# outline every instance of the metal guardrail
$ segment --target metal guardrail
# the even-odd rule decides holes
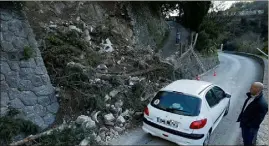
[[[268,57],[268,55],[258,48],[255,48],[264,55]]]
[[[188,53],[192,53],[197,61],[197,62],[203,71],[204,72],[206,72],[206,70],[198,55],[195,53],[194,48],[195,47],[198,36],[198,34],[197,32],[194,39],[194,43],[192,39],[190,46],[189,45],[188,50],[185,50],[184,48],[184,52],[181,52],[179,57],[178,55],[179,58],[176,58],[177,66],[176,64],[175,70],[176,70],[181,66],[181,62],[180,64],[182,58],[186,56]]]

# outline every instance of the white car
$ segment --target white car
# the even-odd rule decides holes
[[[144,111],[143,126],[143,130],[148,133],[154,136],[160,137],[167,140],[175,143],[179,145],[208,145],[210,134],[212,133],[224,116],[228,114],[230,102],[231,95],[225,92],[219,87],[211,83],[202,81],[192,80],[178,80],[174,82],[163,88],[157,93],[153,99],[147,106]]]

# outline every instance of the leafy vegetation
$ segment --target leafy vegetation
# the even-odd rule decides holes
[[[146,106],[145,102],[141,102],[141,101],[140,97],[144,94],[143,93],[145,86],[141,83],[137,83],[139,84],[135,84],[132,88],[130,93],[129,91],[124,99],[123,97],[123,104],[124,102],[123,109],[131,109],[129,108],[136,109],[142,109]]]
[[[111,87],[109,86],[102,87],[102,84],[92,84],[88,81],[95,77],[93,77],[94,68],[98,65],[102,63],[104,57],[102,54],[98,53],[91,47],[87,41],[84,41],[82,34],[75,31],[64,31],[60,29],[55,32],[48,33],[45,39],[45,45],[41,46],[43,59],[49,73],[52,83],[57,87],[61,87],[61,107],[69,107],[67,108],[61,108],[57,115],[58,122],[61,123],[64,115],[73,115],[84,112],[96,110],[105,111],[105,104],[104,99],[105,93],[109,92]]]
[[[25,46],[23,52],[23,58],[21,59],[26,60],[27,60],[33,57],[34,53],[33,47],[32,49],[30,46]]]
[[[85,132],[85,130],[80,127],[76,128],[66,128],[63,130],[54,130],[51,135],[42,136],[42,137],[38,139],[40,145],[51,146],[56,146],[79,145],[79,144],[84,138],[89,137],[89,145],[97,145],[97,144],[93,136],[91,136],[92,134],[93,133],[89,131]]]
[[[210,1],[199,2],[197,1],[190,2],[178,1],[173,1],[169,2],[165,1],[166,2],[151,2],[150,4],[154,5],[155,8],[158,4],[161,8],[162,13],[164,16],[168,16],[169,14],[175,10],[177,10],[179,14],[176,20],[177,22],[182,24],[187,28],[188,28],[192,31],[198,32],[199,36],[197,41],[197,45],[196,49],[201,52],[206,53],[215,52],[216,48],[216,44],[217,39],[216,39],[220,32],[219,23],[216,23],[216,20],[208,19],[210,18],[206,17],[208,14],[208,10],[213,6]]]
[[[189,2],[183,1],[169,1],[157,2],[153,1],[155,2],[149,2],[149,3],[151,7],[155,7],[159,6],[161,8],[155,10],[159,10],[163,13],[162,14],[166,15],[175,10],[178,10],[180,16],[182,15],[181,19],[179,19],[183,24],[186,28],[189,28],[194,31],[198,31],[199,29],[199,27],[207,13],[210,7],[211,3],[210,1],[193,1]]]
[[[5,145],[6,145],[11,142],[14,137],[22,133],[26,135],[35,134],[38,132],[39,132],[39,127],[30,121],[18,118],[16,118],[14,117],[20,113],[18,110],[17,110],[13,108],[10,108],[8,112],[5,116],[1,117],[0,118],[0,144]]]
[[[260,48],[261,49],[267,53],[268,31],[268,1],[256,1],[252,2],[247,2],[249,3],[243,2],[236,3],[229,9],[225,11],[230,12],[238,12],[242,11],[259,10],[263,10],[264,12],[263,14],[259,15],[252,16],[240,18],[238,21],[238,18],[234,18],[233,21],[224,24],[224,32],[226,32],[226,36],[221,39],[223,41],[224,45],[224,50],[235,50],[243,52],[253,53],[255,54],[259,54],[261,53],[256,50],[256,48]]]

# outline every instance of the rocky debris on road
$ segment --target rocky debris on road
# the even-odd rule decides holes
[[[91,118],[97,123],[99,123],[98,118],[98,116],[101,111],[93,111],[91,114]]]
[[[80,142],[79,146],[85,146],[89,145],[90,141],[89,137],[88,137],[84,139]]]
[[[106,65],[105,64],[101,64],[97,66],[97,70],[101,73],[107,73],[108,71],[108,69]]]
[[[120,18],[108,15],[99,15],[104,13],[98,5],[92,4],[89,5],[83,2],[77,4],[50,3],[55,6],[57,18],[50,19],[45,15],[39,18],[33,16],[33,23],[41,27],[37,37],[44,62],[49,74],[49,78],[55,87],[61,87],[59,92],[55,93],[60,103],[60,109],[57,119],[61,119],[69,121],[75,121],[76,125],[95,132],[97,137],[103,141],[111,139],[119,133],[132,126],[133,119],[142,115],[144,106],[150,101],[156,91],[171,81],[172,77],[173,65],[161,60],[160,54],[155,53],[156,45],[149,45],[152,41],[146,40],[147,44],[140,44],[139,39],[145,39],[136,37],[136,33],[146,33],[133,28],[134,24],[138,23],[134,18],[130,19],[129,12],[119,12]],[[86,8],[84,12],[94,10],[100,19],[96,20],[80,12],[84,11],[80,6],[85,4]],[[61,17],[61,13],[70,6],[76,8],[70,18]],[[38,102],[47,106],[47,102],[42,97],[36,101],[17,101],[18,107],[23,103],[32,104],[31,102]],[[41,7],[46,4],[39,3],[40,13],[55,12],[51,8]],[[59,105],[53,104],[48,106],[49,111],[54,111]],[[44,118],[49,123],[54,116],[49,115]],[[1,75],[1,82],[5,88],[5,76]],[[42,115],[42,108],[36,107],[38,115]],[[85,144],[93,138],[89,138],[80,143]],[[96,131],[100,127],[109,130]],[[76,16],[76,12],[81,14]],[[158,33],[163,34],[158,29]],[[27,84],[26,80],[23,84]],[[61,124],[61,121],[56,122]],[[107,134],[108,132],[113,134]],[[79,114],[80,116],[76,119]]]
[[[130,44],[130,37],[127,42],[125,38],[116,39],[111,34],[123,33],[121,28],[113,29],[105,24],[87,25],[83,20],[79,18],[74,21],[65,21],[63,20],[43,25],[46,35],[40,42],[40,46],[43,58],[52,82],[60,90],[57,97],[60,102],[61,118],[68,121],[76,121],[76,124],[88,130],[95,131],[98,137],[104,142],[112,138],[118,133],[122,133],[127,127],[131,127],[133,117],[136,117],[137,112],[142,112],[145,105],[149,102],[153,95],[159,88],[168,83],[171,76],[170,71],[172,67],[161,61],[160,55],[154,53],[154,49],[149,46],[139,47]],[[96,131],[100,127],[109,129],[108,130]],[[85,139],[81,144],[86,144],[89,139]],[[132,36],[132,33],[128,31],[128,36]],[[108,131],[113,134],[106,135]],[[81,115],[76,119],[77,115]]]
[[[113,128],[118,132],[123,132],[124,129],[120,127],[117,126]]]
[[[105,98],[105,102],[106,102],[112,98],[108,95],[107,95],[103,98]]]
[[[129,83],[130,85],[132,81],[132,85],[136,84],[146,79],[145,77],[140,77],[142,78],[137,77],[133,77],[129,76]]]
[[[111,122],[115,120],[115,116],[114,118],[113,114],[109,113],[111,114],[108,114],[104,115],[104,119],[106,123],[107,123]]]
[[[112,45],[111,41],[107,38],[105,41],[105,43],[104,43],[103,39],[101,44],[103,47],[103,49],[99,51],[102,53],[103,52],[113,52],[114,50],[112,46]]]
[[[124,124],[126,122],[123,116],[119,116],[116,121],[117,122],[121,124]]]
[[[92,129],[96,127],[96,125],[95,121],[93,121],[90,117],[83,115],[82,115],[78,117],[76,121],[77,124],[82,126],[84,130],[85,129]]]
[[[117,89],[113,90],[110,92],[109,91],[109,96],[113,98],[119,93],[119,90],[115,90]]]
[[[119,99],[115,104],[115,108],[121,108],[123,105],[123,103],[121,99]]]

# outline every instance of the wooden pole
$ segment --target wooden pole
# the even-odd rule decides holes
[[[198,35],[198,33],[196,33],[195,38],[194,44],[193,44],[192,48],[193,50],[195,46],[197,41]]]
[[[221,44],[220,52],[221,51],[223,50],[223,44]]]
[[[191,34],[191,40],[190,44],[192,47],[193,39],[193,31]]]
[[[182,43],[180,41],[180,56],[182,55],[182,51],[183,47],[182,49]]]

